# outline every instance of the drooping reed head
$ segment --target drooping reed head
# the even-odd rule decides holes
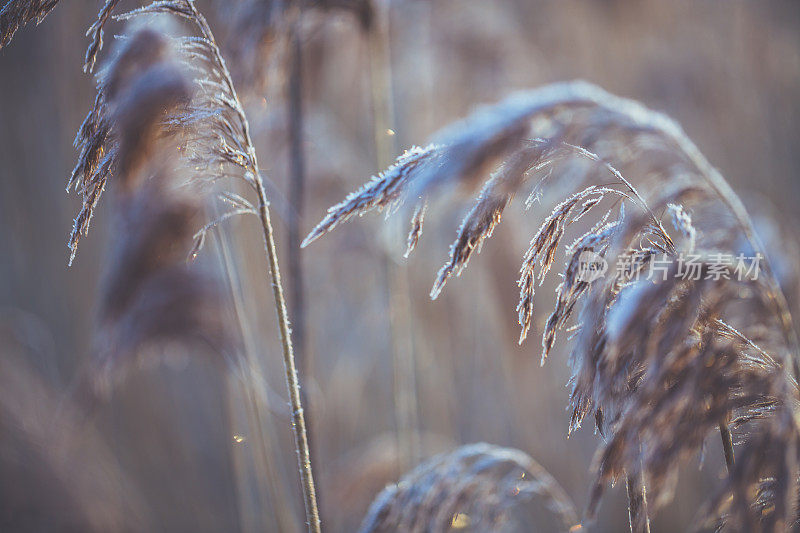
[[[568,234],[602,212],[564,248],[565,261],[555,305],[542,329],[542,362],[554,347],[558,331],[569,328],[573,333],[570,432],[580,426],[586,414],[594,413],[597,427],[607,440],[601,445],[595,465],[597,476],[588,513],[593,516],[605,485],[622,474],[644,475],[656,507],[668,500],[678,465],[701,450],[708,435],[730,418],[749,424],[767,424],[761,438],[784,451],[767,460],[753,456],[750,446],[742,448],[741,463],[751,465],[748,476],[732,473],[733,484],[721,489],[746,494],[763,478],[778,476],[794,488],[797,467],[789,459],[798,435],[793,420],[798,394],[791,354],[798,349],[785,302],[745,210],[734,193],[672,120],[631,101],[620,99],[584,82],[552,85],[513,96],[496,105],[483,108],[436,134],[430,147],[403,155],[393,166],[333,208],[305,240],[306,245],[354,215],[412,200],[414,205],[408,251],[414,250],[433,202],[455,183],[473,190],[475,181],[487,180],[472,209],[467,213],[430,294],[436,298],[449,278],[460,273],[472,255],[484,245],[515,196],[526,194],[530,208],[548,184],[558,179],[576,189],[547,215],[524,255],[519,276],[521,343],[533,327],[535,289],[555,266]],[[772,523],[785,523],[790,507],[782,505]]]
[[[187,260],[196,230],[202,223],[204,211],[203,195],[177,159],[181,139],[166,125],[166,119],[175,109],[188,104],[192,97],[192,87],[179,62],[169,59],[167,41],[154,31],[142,30],[130,37],[124,50],[104,75],[100,93],[104,100],[101,119],[113,136],[113,170],[117,182],[116,215],[112,228],[113,242],[98,309],[99,325],[96,348],[98,359],[97,382],[106,386],[133,366],[151,360],[151,352],[168,353],[170,344],[190,344],[213,353],[225,353],[229,340],[218,280]]]

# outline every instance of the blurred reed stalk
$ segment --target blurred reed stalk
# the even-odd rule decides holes
[[[223,227],[219,227],[214,234],[222,264],[232,297],[236,320],[241,333],[246,365],[241,376],[236,376],[235,381],[229,382],[228,391],[230,402],[234,404],[234,392],[241,392],[234,384],[241,380],[246,380],[244,389],[247,424],[252,430],[257,451],[253,455],[253,462],[256,469],[256,482],[260,492],[264,492],[264,483],[279,531],[296,531],[297,525],[291,502],[286,493],[284,484],[273,466],[281,462],[275,461],[274,450],[278,448],[274,438],[274,432],[265,430],[262,420],[268,420],[269,405],[265,405],[265,398],[260,399],[256,392],[263,390],[263,381],[260,365],[256,357],[257,350],[254,340],[254,336],[245,318],[246,314],[243,301],[242,286],[235,267],[228,241],[230,237]],[[243,525],[250,521],[249,516],[242,516]],[[263,516],[270,516],[263,509]]]
[[[646,491],[643,471],[636,475],[630,475],[626,476],[626,486],[629,505],[628,510],[629,518],[629,522],[631,533],[650,533],[650,523],[648,515],[647,504]]]
[[[305,183],[306,179],[305,158],[303,143],[303,81],[302,72],[303,68],[301,26],[301,7],[297,6],[291,25],[290,36],[288,101],[289,105],[289,121],[288,128],[290,156],[289,161],[289,199],[294,214],[287,219],[288,241],[287,258],[291,274],[289,292],[289,300],[292,317],[295,353],[301,375],[306,376],[310,375],[310,364],[306,350],[306,315],[305,311],[303,266],[300,246],[302,239],[300,225],[302,221],[305,201]]]
[[[290,154],[289,161],[289,200],[292,211],[286,221],[288,247],[287,258],[291,276],[289,282],[289,302],[293,327],[295,352],[301,378],[308,380],[312,374],[312,366],[307,347],[304,271],[301,255],[301,224],[304,218],[306,170],[304,147],[303,85],[302,6],[298,4],[288,18],[289,29],[288,78],[288,106],[289,110],[288,141]],[[301,402],[309,409],[306,418],[308,429],[309,448],[313,450],[313,410],[305,390],[301,389]]]
[[[728,474],[734,466],[735,460],[732,437],[729,425],[730,414],[720,421],[719,429],[722,442],[725,460]]]
[[[418,426],[414,342],[409,285],[406,271],[399,267],[384,247],[382,254],[384,273],[387,278],[394,382],[393,388],[400,471],[404,471],[419,460]],[[395,122],[393,103],[393,80],[391,67],[390,30],[390,18],[391,0],[374,2],[374,20],[368,31],[368,39],[370,66],[370,88],[376,161],[378,168],[384,168],[391,163],[397,151],[396,135],[392,127]]]
[[[239,109],[247,148],[253,164],[252,173],[258,201],[257,209],[263,233],[265,250],[268,262],[279,328],[287,385],[292,412],[292,425],[301,479],[308,530],[314,532],[320,532],[320,521],[312,470],[305,418],[300,395],[300,386],[291,337],[291,330],[281,278],[276,247],[264,182],[259,170],[256,154],[250,133],[249,124],[238,99],[236,103]],[[208,23],[193,1],[189,1],[188,5],[204,37],[212,43],[216,42]],[[218,47],[213,45],[212,49],[217,61],[224,69],[223,76],[232,94],[236,94],[233,88],[233,83],[225,61]]]

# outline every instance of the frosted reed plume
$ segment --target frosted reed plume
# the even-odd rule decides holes
[[[361,533],[399,531],[415,532],[430,531],[447,531],[455,523],[466,523],[471,530],[482,531],[497,530],[505,520],[506,513],[515,506],[536,496],[543,498],[549,508],[557,517],[565,530],[577,531],[580,527],[574,505],[556,480],[539,464],[521,451],[479,443],[460,447],[452,452],[429,459],[407,474],[397,484],[388,486],[375,498],[360,528]]]
[[[438,147],[432,144],[426,147],[413,147],[399,156],[394,164],[385,171],[376,176],[359,190],[353,193],[340,203],[330,208],[326,216],[309,234],[302,243],[303,248],[307,246],[312,242],[354,216],[359,216],[376,209],[380,211],[385,210],[390,213],[398,206],[402,199],[403,194],[408,185],[422,170],[427,165],[435,164],[438,156]]]
[[[6,4],[0,10],[0,49],[8,45],[16,32],[23,26],[32,21],[38,24],[55,8],[60,0],[8,0]]]
[[[138,75],[165,59],[169,52],[169,41],[157,32],[142,29],[125,42],[112,62],[98,75],[97,92],[94,104],[79,129],[74,144],[80,151],[77,163],[68,181],[67,190],[75,190],[82,198],[82,206],[75,220],[68,244],[70,251],[70,265],[74,260],[81,237],[87,234],[94,211],[105,189],[108,180],[114,175],[118,163],[119,137],[112,127],[110,103],[119,97],[120,91]],[[137,152],[131,151],[129,156]]]
[[[278,321],[292,417],[292,425],[306,513],[306,520],[309,531],[320,531],[320,524],[305,421],[290,329],[265,185],[251,136],[249,123],[223,54],[206,19],[192,0],[162,0],[117,16],[122,21],[146,16],[166,14],[188,23],[192,34],[171,40],[186,66],[197,73],[195,80],[198,90],[188,107],[171,115],[166,121],[168,130],[180,132],[186,141],[180,150],[186,154],[185,163],[202,175],[206,183],[231,178],[248,188],[255,195],[257,202],[253,203],[232,191],[223,192],[221,200],[229,206],[227,211],[201,228],[196,235],[193,257],[199,252],[204,242],[207,231],[228,218],[242,214],[255,214],[260,220]]]
[[[632,481],[631,524],[635,531],[647,530],[647,509],[643,507],[645,487],[654,510],[670,499],[677,466],[701,450],[707,435],[719,429],[730,473],[723,494],[737,493],[742,503],[763,478],[776,477],[794,495],[797,391],[797,339],[786,301],[765,257],[757,279],[734,280],[734,266],[729,264],[720,271],[711,262],[722,253],[764,256],[765,252],[739,199],[672,120],[631,101],[621,99],[583,82],[571,82],[517,94],[494,106],[486,106],[433,136],[430,161],[403,158],[334,208],[306,239],[305,245],[354,215],[412,198],[415,206],[409,242],[409,252],[421,236],[424,208],[451,183],[474,188],[474,182],[497,166],[462,223],[448,261],[438,275],[430,296],[437,297],[450,275],[458,275],[491,234],[514,196],[524,192],[535,199],[551,181],[566,180],[577,189],[546,216],[523,258],[519,282],[520,343],[532,327],[534,293],[552,267],[569,229],[591,224],[567,246],[563,280],[556,290],[556,304],[542,331],[542,362],[554,347],[557,332],[567,327],[577,308],[581,310],[573,326],[570,432],[580,426],[585,415],[594,413],[597,427],[606,438],[595,462],[597,478],[588,510],[592,519],[605,485],[624,474]],[[758,436],[762,445],[783,450],[767,459],[753,455],[752,447],[744,443],[735,463],[731,431],[755,425],[766,428]],[[586,251],[602,258],[613,268],[601,279],[588,281],[580,276],[580,255]],[[699,279],[679,280],[680,252],[697,254]],[[671,261],[663,281],[639,279],[658,260]],[[780,505],[765,529],[778,531],[786,522],[790,506]],[[605,204],[604,214],[591,223],[587,219]],[[713,502],[706,507],[706,514],[718,512]]]

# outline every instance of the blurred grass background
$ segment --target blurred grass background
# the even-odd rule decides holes
[[[0,530],[278,531],[276,508],[300,522],[300,497],[271,295],[256,221],[242,218],[228,226],[248,317],[245,330],[257,352],[268,389],[264,427],[272,468],[259,467],[258,432],[248,421],[236,380],[199,360],[141,370],[119,387],[90,421],[57,409],[91,356],[93,310],[107,242],[107,205],[101,206],[73,267],[67,268],[66,240],[79,200],[63,191],[76,156],[71,141],[94,97],[93,80],[81,72],[85,29],[94,18],[99,2],[64,2],[38,28],[26,27],[0,54],[0,346]],[[525,346],[516,345],[516,274],[527,243],[551,207],[523,211],[518,203],[462,277],[452,282],[434,303],[427,294],[468,203],[455,197],[445,210],[430,218],[420,246],[408,261],[402,259],[402,240],[375,215],[348,224],[303,251],[307,322],[304,383],[310,416],[313,457],[325,524],[330,531],[354,531],[374,494],[423,457],[475,440],[520,448],[546,466],[582,508],[588,495],[590,465],[597,437],[588,425],[567,440],[567,350],[559,350],[540,368],[538,340],[554,281],[540,291],[541,313]],[[388,3],[393,122],[389,141],[400,149],[424,142],[431,133],[482,103],[495,101],[515,89],[582,77],[673,116],[751,207],[775,220],[787,249],[796,246],[800,160],[800,6],[792,0],[637,0],[560,1],[396,0]],[[302,31],[307,193],[301,228],[307,233],[331,206],[380,169],[373,131],[368,38],[350,14],[308,13]],[[265,85],[247,95],[247,108],[264,171],[283,196],[288,189],[287,107],[284,72],[279,66]],[[397,440],[390,304],[408,299],[411,336],[395,332],[414,349],[418,446],[409,451]],[[722,466],[718,442],[713,441],[701,472],[691,467],[683,473],[675,501],[654,517],[653,531],[682,531]],[[628,526],[623,490],[617,488],[603,503],[597,531],[620,531]],[[224,48],[236,40],[227,2],[203,2]],[[546,532],[549,518],[534,505],[526,522]],[[282,504],[265,493],[265,474],[286,494]],[[53,418],[81,434],[77,440],[65,439]],[[400,294],[392,294],[392,279],[406,280]],[[278,233],[285,238],[285,226],[278,216]],[[794,308],[800,297],[787,294]]]

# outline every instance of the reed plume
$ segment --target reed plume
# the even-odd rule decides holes
[[[82,196],[82,205],[74,223],[68,244],[70,251],[70,265],[74,260],[81,237],[88,233],[93,214],[109,179],[116,173],[119,157],[119,136],[120,132],[113,129],[111,102],[120,98],[120,94],[135,77],[165,59],[169,52],[169,42],[165,37],[152,30],[143,30],[134,34],[120,50],[112,63],[98,76],[97,91],[94,104],[79,129],[74,144],[80,151],[77,163],[67,183],[67,190],[73,190]],[[123,154],[125,158],[144,156],[136,150],[128,150]],[[146,121],[145,127],[156,127],[155,120]],[[136,139],[135,131],[128,141]]]
[[[230,209],[202,227],[195,233],[195,243],[190,255],[195,257],[201,249],[208,231],[225,220],[241,214],[255,214],[260,219],[279,326],[287,384],[292,408],[292,424],[309,531],[319,531],[319,519],[303,410],[290,330],[265,186],[250,133],[250,127],[225,59],[206,19],[192,0],[159,0],[134,10],[114,16],[121,21],[152,15],[170,15],[173,19],[187,21],[193,33],[185,36],[172,38],[169,43],[187,67],[198,74],[193,81],[198,89],[189,103],[164,117],[163,128],[181,138],[179,150],[184,156],[182,162],[194,171],[196,187],[230,177],[246,186],[257,196],[255,204],[232,191],[225,191],[220,198]],[[84,206],[76,221],[74,235],[84,233],[105,184],[120,162],[114,149],[114,137],[108,134],[112,129],[104,121],[104,106],[109,88],[101,86],[93,109],[79,132],[79,139],[83,147],[77,168],[70,183],[83,181]],[[116,3],[110,0],[102,8],[94,34],[102,36],[102,27]],[[70,239],[73,258],[80,237]],[[160,47],[151,43],[151,55],[158,55]]]
[[[170,342],[206,344],[214,353],[225,354],[230,344],[218,280],[185,263],[195,229],[202,215],[201,191],[192,191],[172,159],[177,139],[164,130],[164,121],[168,113],[188,104],[192,96],[191,86],[180,65],[170,55],[166,38],[151,30],[140,30],[125,41],[124,48],[102,76],[101,89],[103,104],[101,120],[112,136],[113,169],[118,189],[114,239],[99,305],[98,364],[95,381],[105,388],[134,365],[146,362],[149,352]]]
[[[505,520],[507,512],[513,507],[535,496],[543,498],[551,512],[555,514],[565,530],[576,531],[580,529],[574,504],[556,481],[541,465],[519,450],[478,443],[463,446],[449,453],[436,456],[424,462],[403,477],[397,484],[388,486],[375,498],[360,528],[361,533],[397,531],[417,532],[428,531],[448,531],[452,527],[466,527],[478,531],[496,531]]]
[[[355,214],[395,206],[412,197],[414,204],[409,252],[421,235],[424,208],[446,189],[458,184],[474,190],[476,181],[496,167],[461,224],[448,261],[437,277],[430,297],[436,298],[451,275],[458,275],[491,234],[514,196],[526,192],[530,208],[550,181],[567,180],[578,189],[546,216],[523,258],[518,309],[522,343],[532,325],[534,293],[554,264],[569,227],[607,205],[605,213],[565,248],[566,263],[555,306],[542,331],[542,363],[553,348],[558,331],[567,327],[576,309],[582,309],[573,326],[570,432],[580,426],[586,414],[594,413],[597,427],[605,438],[594,465],[597,477],[587,515],[592,519],[605,484],[624,474],[644,497],[645,485],[656,509],[669,499],[677,465],[701,450],[708,434],[719,428],[730,465],[729,484],[720,490],[745,495],[764,478],[778,477],[786,487],[793,487],[797,476],[794,455],[797,429],[793,421],[798,397],[796,382],[797,340],[787,304],[746,211],[729,186],[671,119],[585,83],[575,81],[516,94],[493,106],[486,106],[433,136],[431,145],[402,156],[393,166],[333,208],[305,240],[306,245]],[[739,420],[739,425],[766,424],[760,443],[783,450],[768,459],[753,456],[751,447],[744,444],[734,466],[729,420]],[[713,262],[724,254],[762,258],[760,275],[735,281],[740,264]],[[581,254],[588,254],[615,268],[599,280],[583,278]],[[647,516],[637,517],[639,495],[631,494],[631,528],[636,531],[647,530]],[[682,253],[695,255],[697,279],[681,280]],[[659,261],[667,261],[663,281],[639,279]],[[767,528],[786,523],[790,506],[780,505]],[[763,317],[756,325],[751,316]]]
[[[244,97],[263,94],[272,74],[279,76],[288,68],[284,68],[287,57],[293,55],[291,42],[296,29],[302,32],[301,11],[324,13],[326,18],[332,18],[332,13],[345,13],[355,19],[363,32],[373,25],[374,11],[372,0],[241,0],[237,2],[219,2],[220,17],[230,19],[229,33],[237,37],[225,43],[230,55],[234,79],[240,92]]]

